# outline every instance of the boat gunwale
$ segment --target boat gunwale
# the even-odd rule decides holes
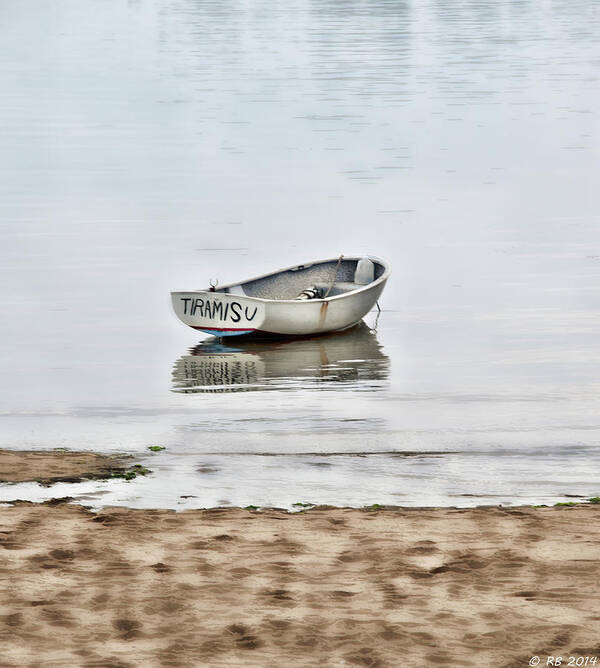
[[[171,295],[196,293],[201,294],[218,295],[244,298],[249,300],[267,303],[283,303],[306,304],[313,304],[317,302],[327,302],[352,296],[379,284],[388,279],[391,274],[391,269],[388,262],[376,256],[370,255],[362,255],[360,256],[343,256],[342,260],[359,260],[365,257],[381,265],[384,270],[380,277],[369,283],[347,292],[329,297],[320,298],[316,298],[308,300],[290,299],[271,299],[226,293],[220,291],[228,288],[238,286],[242,286],[247,283],[277,275],[289,271],[298,270],[315,265],[339,261],[339,256],[333,258],[313,261],[305,264],[298,264],[254,277],[247,279],[242,282],[235,282],[219,286],[219,289],[214,291],[208,290],[199,290],[177,291],[171,292]]]

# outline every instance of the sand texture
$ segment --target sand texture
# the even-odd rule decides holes
[[[298,515],[275,510],[255,512],[238,509],[199,510],[180,512],[109,508],[95,514],[82,507],[59,502],[43,504],[21,502],[0,508],[1,619],[0,626],[1,666],[374,666],[525,666],[531,654],[600,655],[600,508],[592,505],[564,508],[379,510],[315,509]]]
[[[109,478],[114,473],[124,473],[131,462],[132,458],[124,455],[118,456],[98,454],[91,452],[79,452],[62,450],[46,451],[12,451],[0,449],[0,482],[21,482],[36,481],[47,486],[56,482],[78,482],[85,479]]]

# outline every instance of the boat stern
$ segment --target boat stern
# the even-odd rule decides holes
[[[260,329],[265,318],[265,307],[262,301],[236,295],[207,291],[194,291],[192,292],[175,292],[171,293],[173,309],[180,320],[185,324],[193,328],[219,337],[249,334]]]

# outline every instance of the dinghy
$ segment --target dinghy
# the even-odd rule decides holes
[[[340,257],[298,265],[237,283],[220,286],[212,286],[206,290],[171,293],[174,312],[184,324],[217,337],[257,334],[304,336],[342,330],[357,324],[375,305],[385,285],[390,273],[389,265],[383,260],[374,256]]]

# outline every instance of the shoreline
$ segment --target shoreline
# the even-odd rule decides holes
[[[373,505],[361,508],[300,504],[292,511],[280,508],[136,509],[113,505],[94,510],[69,496],[40,502],[13,500],[0,503],[0,638],[3,648],[2,666],[79,665],[91,668],[151,666],[365,666],[376,668],[401,665],[526,666],[531,656],[564,656],[600,656],[597,575],[600,565],[600,504],[596,499],[545,506],[412,507]],[[68,477],[126,478],[133,458],[60,451],[0,451],[0,478],[21,477],[47,484]]]
[[[269,465],[257,464],[248,472],[235,462],[229,471],[230,462],[208,460],[205,454],[197,463],[189,457],[184,466],[169,453],[164,457],[164,447],[155,445],[145,448],[149,452],[105,453],[58,448],[51,450],[16,450],[0,449],[0,483],[2,504],[17,499],[43,503],[54,498],[72,497],[74,502],[90,504],[95,509],[113,505],[132,508],[185,510],[201,508],[248,508],[252,509],[285,508],[291,512],[323,505],[339,508],[413,508],[547,507],[579,503],[600,502],[597,485],[562,485],[550,494],[546,491],[537,493],[514,490],[500,495],[497,489],[460,493],[460,487],[431,494],[394,493],[388,484],[393,476],[383,477],[385,487],[381,493],[377,477],[379,472],[375,466],[369,489],[342,487],[344,476],[354,476],[357,471],[341,466],[328,475],[329,466],[319,461],[309,463],[318,470],[319,480],[309,469],[309,485],[288,480],[290,472],[283,467],[281,473],[289,484],[281,483],[271,490],[266,472]],[[175,481],[172,474],[173,462],[181,468],[176,473],[181,478]],[[408,458],[424,453],[402,452],[402,458]],[[333,494],[327,486],[333,481],[336,487]],[[122,484],[136,480],[134,486]]]

